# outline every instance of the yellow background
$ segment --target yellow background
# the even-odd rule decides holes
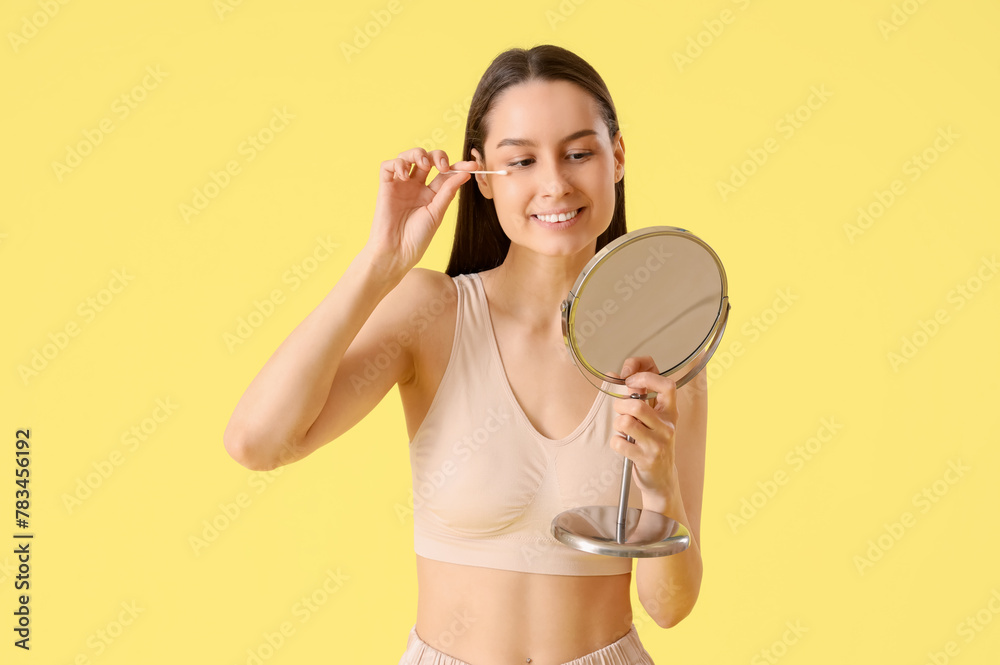
[[[248,472],[225,454],[221,434],[240,395],[279,343],[323,298],[368,238],[380,162],[421,142],[459,156],[468,98],[492,58],[507,47],[555,42],[594,64],[612,91],[625,129],[629,228],[671,224],[693,230],[720,254],[729,277],[733,313],[712,369],[702,548],[706,573],[697,607],[677,628],[662,630],[633,601],[641,639],[658,663],[755,663],[772,647],[782,663],[925,663],[955,642],[947,662],[995,664],[1000,645],[1000,580],[997,556],[998,279],[987,267],[1000,248],[997,189],[1000,48],[996,39],[1000,9],[994,1],[805,3],[787,0],[692,3],[573,1],[484,3],[401,0],[394,15],[386,2],[71,2],[12,0],[1,11],[0,86],[4,92],[0,267],[4,289],[0,508],[7,517],[0,557],[3,663],[245,663],[286,620],[295,630],[264,663],[396,663],[417,610],[411,520],[396,516],[410,496],[406,430],[396,389],[359,426],[303,461],[269,474]],[[31,428],[32,650],[14,649],[14,430]],[[234,159],[240,169],[202,212],[185,221],[180,208]],[[225,338],[277,288],[284,299],[243,344],[228,348]],[[720,195],[719,184],[771,138],[778,147],[733,194]],[[898,179],[904,190],[863,233],[849,237],[848,226]],[[420,265],[444,270],[454,229],[454,205]],[[294,116],[252,160],[240,145],[269,125],[277,108]],[[819,433],[825,418],[843,425],[809,461],[794,464],[788,456]],[[100,127],[106,118],[114,126],[69,173],[54,168]],[[35,375],[21,372],[71,324],[79,328]],[[91,317],[85,304],[111,285],[119,291]],[[192,543],[213,519],[225,527],[199,550]],[[296,603],[315,592],[325,601],[303,620]],[[316,269],[295,288],[282,275],[303,264]],[[342,585],[327,597],[319,593],[328,570],[341,573]],[[337,246],[328,259],[309,264],[320,237]],[[745,525],[732,526],[744,499],[760,505]],[[905,339],[921,343],[912,359],[893,365]],[[804,120],[790,137],[777,123],[797,111]],[[375,36],[349,57],[343,49],[367,29]],[[177,406],[161,423],[152,420],[159,399]],[[788,621],[808,630],[782,649]],[[936,159],[912,181],[913,156]],[[146,440],[129,445],[123,435],[146,424]],[[66,500],[90,481],[91,495],[68,507]],[[755,496],[780,471],[789,482]],[[882,557],[858,568],[881,537]],[[951,128],[947,150],[935,151],[935,137]],[[780,290],[796,297],[791,306],[774,307]],[[123,290],[113,280],[115,270],[134,276]],[[948,474],[949,460],[969,467],[960,477]],[[808,107],[812,86],[830,97]],[[126,626],[123,604],[142,609]],[[936,330],[929,324],[938,309],[948,318]],[[927,487],[936,503],[913,501]],[[734,341],[743,353],[721,360]]]

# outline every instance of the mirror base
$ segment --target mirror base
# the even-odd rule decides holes
[[[589,553],[620,557],[641,558],[671,555],[685,550],[689,546],[690,538],[688,530],[676,520],[654,511],[628,507],[624,525],[619,526],[617,522],[619,506],[585,506],[564,511],[555,517],[551,524],[552,535],[563,544]]]

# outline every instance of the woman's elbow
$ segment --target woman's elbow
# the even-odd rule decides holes
[[[685,611],[672,613],[664,616],[658,617],[655,620],[658,626],[665,629],[672,628],[678,624],[690,614],[692,608],[687,608]]]
[[[227,427],[223,437],[224,448],[229,456],[240,465],[250,470],[257,471],[270,471],[287,462],[280,461],[283,455],[276,457],[266,454],[264,446],[254,445],[243,435]]]
[[[230,457],[239,464],[244,467],[251,470],[264,470],[259,468],[259,463],[255,461],[248,450],[247,446],[240,441],[224,437],[223,441],[225,450]]]

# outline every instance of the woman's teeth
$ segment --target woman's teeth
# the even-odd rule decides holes
[[[553,215],[535,215],[535,217],[544,222],[559,222],[566,221],[578,215],[579,209],[570,212]]]

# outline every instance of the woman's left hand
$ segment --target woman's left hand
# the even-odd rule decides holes
[[[615,452],[633,461],[633,476],[644,497],[644,503],[669,497],[677,491],[677,476],[674,445],[678,416],[675,381],[660,375],[658,369],[650,356],[628,358],[623,365],[622,375],[629,392],[643,393],[656,392],[655,397],[647,400],[630,398],[615,399],[614,408],[618,414],[613,423],[615,430],[633,437],[635,444],[618,435],[612,436],[610,444]]]

